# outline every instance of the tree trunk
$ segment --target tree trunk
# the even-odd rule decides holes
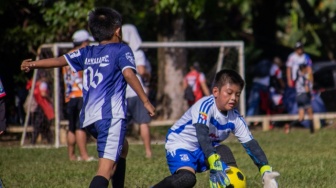
[[[158,58],[159,62],[158,67],[158,82],[157,103],[158,101],[157,109],[158,119],[178,119],[184,112],[187,108],[187,105],[183,97],[183,74],[186,68],[187,60],[187,52],[185,48],[158,48]],[[162,32],[165,34],[158,34],[158,41],[163,42],[185,41],[184,18],[177,18],[173,19],[171,24],[172,26],[171,33],[167,32]]]

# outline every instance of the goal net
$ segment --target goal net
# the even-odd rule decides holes
[[[201,42],[192,41],[188,42],[142,42],[141,47],[150,63],[151,69],[151,78],[149,86],[153,92],[149,92],[149,97],[156,106],[160,106],[160,102],[156,97],[156,92],[159,88],[158,73],[158,66],[161,61],[158,57],[158,53],[159,49],[169,49],[173,56],[175,51],[183,50],[186,54],[186,61],[182,67],[184,74],[188,72],[188,67],[197,61],[206,77],[207,83],[210,87],[215,74],[220,70],[224,68],[235,69],[245,80],[244,51],[244,43],[240,41],[203,41]],[[64,119],[64,98],[62,93],[64,93],[63,79],[61,73],[60,68],[49,69],[50,77],[50,89],[52,92],[51,96],[53,100],[55,114],[55,118],[53,123],[54,129],[54,146],[58,148],[61,144],[60,139],[60,127]],[[39,47],[39,54],[48,54],[38,58],[42,58],[57,57],[66,53],[73,47],[73,43],[53,43],[51,44],[44,44]],[[239,104],[240,114],[245,115],[246,110],[245,105],[245,88],[242,92]],[[21,145],[23,145],[26,137],[26,129],[29,123],[29,114],[28,112],[24,125],[24,129],[21,140]],[[33,83],[34,84],[38,76],[38,70],[34,70]],[[160,120],[176,120],[172,119],[168,116],[163,115]],[[96,43],[92,43],[92,45],[96,45]]]

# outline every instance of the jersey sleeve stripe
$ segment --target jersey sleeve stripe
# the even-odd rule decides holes
[[[208,97],[210,98],[203,101],[200,107],[198,120],[197,123],[206,124],[208,118],[206,118],[211,107],[214,103],[213,99],[212,97]]]
[[[122,69],[122,73],[125,69],[130,68],[132,68],[134,71],[135,73],[136,71],[135,67],[131,66],[126,66]]]
[[[79,72],[71,65],[72,64],[68,62],[70,62],[67,56],[67,54],[65,54],[64,57],[66,61],[69,66],[73,71],[74,72]]]

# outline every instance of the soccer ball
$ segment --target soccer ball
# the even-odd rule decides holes
[[[229,179],[231,184],[226,188],[246,188],[246,178],[244,174],[236,167],[230,166],[230,168],[226,173]]]

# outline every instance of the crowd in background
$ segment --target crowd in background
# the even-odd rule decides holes
[[[313,127],[311,119],[313,112],[324,112],[325,108],[323,102],[317,92],[312,89],[313,80],[312,65],[312,61],[308,55],[304,52],[304,47],[301,42],[297,42],[294,47],[293,53],[289,54],[287,59],[283,60],[279,57],[267,58],[260,60],[249,72],[253,78],[250,89],[247,92],[247,107],[246,116],[269,114],[299,114],[299,119],[291,124],[288,122],[272,122],[272,125],[284,125],[288,133],[291,126]],[[201,69],[200,63],[195,62],[189,67],[189,71],[185,76],[183,82],[183,88],[185,92],[184,97],[189,106],[190,106],[203,96],[210,95],[209,87],[210,85]],[[7,116],[7,124],[23,125],[25,117],[25,102],[28,95],[29,83],[28,81],[26,88],[22,86],[18,86],[16,90],[15,102],[15,106],[8,107]],[[151,73],[150,64],[142,51],[137,52],[141,42],[141,38],[136,39],[134,34],[127,36],[127,27],[135,27],[131,25],[125,25],[124,29],[126,38],[124,39],[132,48],[138,59],[143,59],[143,66],[137,65],[139,74],[143,83],[144,88],[148,94],[149,88],[149,82]],[[307,69],[306,81],[310,81],[308,87],[309,93],[305,98],[309,98],[309,104],[304,105],[297,101],[299,86],[295,84],[300,73],[300,65],[306,65]],[[36,117],[43,112],[38,110],[36,103],[33,103],[30,110],[32,121],[36,121]],[[41,124],[52,124],[53,117],[49,116],[40,116],[43,118],[38,118]],[[46,134],[50,130],[43,128],[43,130],[37,131],[34,135],[38,132]],[[304,115],[306,111],[309,116],[309,120],[304,120]],[[150,150],[148,145],[147,152],[150,157]],[[148,127],[149,121],[146,121],[147,126],[139,126],[142,127]],[[150,131],[145,131],[142,135],[146,135]],[[149,140],[144,138],[150,136],[142,136],[144,140]],[[251,125],[258,125],[258,121]],[[36,136],[33,136],[33,144]],[[49,138],[47,142],[52,142]]]
[[[266,115],[277,114],[299,114],[297,121],[287,122],[283,122],[286,133],[289,133],[291,127],[295,126],[304,127],[309,127],[312,134],[314,132],[313,117],[313,112],[325,112],[325,107],[317,91],[313,91],[313,71],[312,67],[313,63],[309,55],[304,52],[304,46],[302,42],[297,42],[294,47],[294,50],[283,63],[279,57],[276,57],[272,60],[265,59],[256,64],[252,72],[253,76],[252,88],[248,94],[247,107],[247,116],[259,115],[268,114]],[[308,115],[308,119],[303,119],[306,112]],[[279,122],[273,122],[272,126],[281,123]],[[260,122],[255,122],[254,125],[256,125]]]

